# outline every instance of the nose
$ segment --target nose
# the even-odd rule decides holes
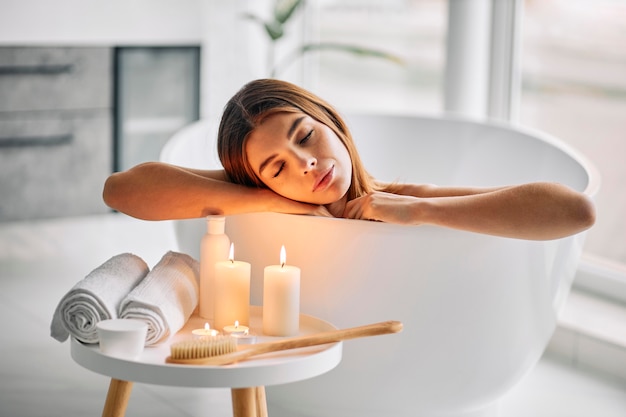
[[[304,150],[295,150],[292,155],[296,158],[297,166],[302,170],[301,172],[305,175],[309,173],[313,169],[314,169],[317,163],[317,160],[315,156],[309,152]]]
[[[303,173],[306,175],[309,172],[316,166],[317,160],[313,156],[309,155],[303,159],[304,171]]]

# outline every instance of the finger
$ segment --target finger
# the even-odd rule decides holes
[[[318,216],[327,217],[334,217],[328,210],[328,209],[323,206],[319,206],[316,210],[314,214]]]
[[[354,201],[356,200],[352,200],[348,202],[347,203],[345,207],[342,216],[343,218],[347,218],[349,219],[353,218],[352,215],[354,205]]]
[[[360,219],[362,215],[362,211],[363,209],[362,205],[362,201],[361,197],[351,201],[347,203],[346,208],[344,212],[344,217],[351,219]]]

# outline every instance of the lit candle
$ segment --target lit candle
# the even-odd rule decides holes
[[[249,263],[234,260],[234,247],[231,242],[229,260],[215,263],[215,327],[219,329],[229,325],[238,320],[244,325],[249,324],[250,282],[251,267]]]
[[[242,325],[239,324],[239,321],[235,321],[234,325],[225,326],[223,329],[225,334],[233,336],[237,335],[241,335],[248,334],[249,332],[249,327]]]
[[[249,327],[242,325],[241,326],[237,320],[234,325],[224,327],[224,334],[234,337],[236,340],[238,345],[243,344],[252,344],[256,343],[256,336],[249,331]]]
[[[209,323],[205,323],[204,328],[200,329],[196,329],[192,330],[192,334],[197,338],[212,337],[217,336],[221,333],[219,331],[215,329],[211,329]]]
[[[238,345],[249,344],[255,344],[256,342],[256,335],[255,335],[251,333],[244,333],[246,334],[238,335],[233,335],[233,336],[236,340]]]
[[[274,336],[291,336],[297,334],[299,329],[300,281],[300,269],[294,266],[290,266],[286,265],[286,252],[283,245],[280,254],[280,265],[273,265],[265,267],[264,272],[263,313],[263,334]]]

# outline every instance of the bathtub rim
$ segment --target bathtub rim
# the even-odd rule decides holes
[[[510,123],[502,120],[473,118],[455,114],[443,114],[439,115],[398,113],[391,114],[367,112],[356,112],[352,113],[342,113],[341,115],[347,123],[349,129],[354,118],[369,117],[383,117],[409,119],[419,119],[431,122],[449,122],[470,125],[474,127],[484,127],[521,134],[548,144],[554,147],[568,156],[578,163],[585,170],[588,180],[585,189],[581,191],[590,197],[594,197],[597,193],[601,185],[601,176],[595,164],[581,151],[556,135],[528,126]]]
[[[599,172],[593,162],[580,151],[555,135],[533,128],[510,123],[498,120],[473,118],[455,114],[430,115],[426,114],[358,112],[340,113],[349,129],[355,118],[369,118],[367,117],[394,119],[416,119],[431,123],[451,123],[469,126],[479,129],[495,129],[514,134],[522,135],[553,147],[577,163],[584,171],[587,178],[587,184],[581,192],[593,199],[601,185],[601,178]],[[212,135],[205,140],[215,142],[219,120],[205,119],[200,119],[181,128],[167,141],[161,151],[159,160],[168,163],[173,163],[171,155],[189,139],[190,135],[207,134]],[[361,223],[362,220],[301,215],[296,216],[316,218],[316,221],[336,221]],[[378,222],[370,222],[377,225],[378,230],[391,230],[407,227],[402,225]],[[216,148],[212,163],[208,162],[204,169],[221,169]],[[259,214],[266,215],[270,213],[242,213],[230,215],[234,216]],[[423,225],[417,225],[413,227],[428,228],[437,226]],[[274,213],[280,217],[283,213]],[[498,236],[500,238],[507,239],[509,238]]]
[[[548,144],[569,156],[581,166],[587,175],[587,185],[582,192],[592,198],[596,195],[601,185],[601,176],[596,166],[584,153],[557,136],[536,128],[514,124],[499,120],[470,118],[454,114],[431,115],[425,114],[393,113],[353,112],[339,113],[346,122],[349,129],[354,118],[360,118],[364,117],[416,119],[432,122],[449,122],[457,124],[465,124],[475,127],[496,129],[525,135]],[[208,118],[198,120],[183,127],[174,133],[162,148],[159,157],[159,161],[171,163],[171,155],[186,138],[196,130],[203,132],[208,132],[212,135],[216,135],[219,121]],[[214,156],[217,165],[203,167],[207,169],[221,169],[216,148]],[[215,137],[210,137],[209,140],[216,142]]]

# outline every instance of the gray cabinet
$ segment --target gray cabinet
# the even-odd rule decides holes
[[[110,109],[112,92],[111,78],[112,74],[112,48],[50,47],[0,47],[0,112],[91,109]]]
[[[0,47],[0,221],[20,220],[102,213],[109,211],[101,199],[102,185],[112,169],[112,49],[104,47],[44,47]]]

